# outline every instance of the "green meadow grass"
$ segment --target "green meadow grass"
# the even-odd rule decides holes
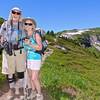
[[[86,49],[80,47],[69,41],[58,39],[57,43],[50,43],[52,44],[56,44],[64,46],[66,49],[67,47],[67,52],[61,50],[56,48],[55,47],[50,45],[49,47],[54,50],[53,54],[52,54],[48,57],[47,58],[41,69],[40,77],[42,86],[48,91],[48,93],[52,99],[53,100],[100,100],[100,52],[96,51],[94,48],[90,48]],[[63,91],[63,89],[69,88],[67,87],[71,87],[76,90],[76,96],[72,96],[69,94]],[[4,74],[3,76],[0,72],[0,85],[1,87],[5,79]],[[1,60],[0,61],[0,66],[1,66]],[[0,59],[1,59],[1,55],[0,54]],[[1,71],[1,67],[0,67],[0,71]]]
[[[93,52],[93,48],[84,49],[74,44],[74,43],[63,40],[59,40],[61,41],[57,43],[69,49],[68,50],[66,54],[65,52],[55,48],[53,46],[51,47],[54,51],[52,55],[47,58],[42,68],[41,73],[41,77],[42,85],[47,89],[48,89],[49,94],[52,96],[52,100],[100,100],[100,56],[96,57],[97,54],[100,55],[98,51],[94,50]],[[62,91],[62,88],[66,88],[67,87],[72,87],[76,89],[77,93],[76,97],[69,94]],[[95,54],[96,53],[96,55]]]

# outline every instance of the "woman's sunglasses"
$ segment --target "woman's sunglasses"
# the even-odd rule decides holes
[[[28,26],[32,26],[34,24],[30,23],[25,23],[26,27],[28,24]]]
[[[22,13],[18,12],[12,11],[12,14],[22,15],[20,14]]]

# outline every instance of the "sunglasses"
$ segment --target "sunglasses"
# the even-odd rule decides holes
[[[12,14],[22,15],[20,14],[22,13],[18,12],[12,11]]]
[[[32,26],[34,24],[30,23],[25,23],[25,25]]]

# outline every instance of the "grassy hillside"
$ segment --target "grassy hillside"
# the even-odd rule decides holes
[[[69,41],[59,39],[57,43],[61,45],[62,45],[67,48],[67,53],[66,53],[63,51],[58,49],[53,46],[50,48],[54,49],[54,53],[49,57],[48,58],[45,62],[45,63],[42,68],[41,75],[41,80],[43,85],[49,92],[52,97],[52,100],[100,100],[100,56],[97,57],[96,55],[91,52],[89,52],[93,50],[98,55],[100,55],[98,51],[94,50],[93,49],[93,48],[84,49],[78,46],[71,42],[67,42]],[[74,95],[71,93],[69,93],[67,92],[70,87],[73,91],[74,92],[76,92],[76,95]]]
[[[42,86],[47,90],[52,100],[100,100],[100,52],[93,48],[83,48],[77,45],[72,41],[61,39],[57,39],[57,40],[55,43],[54,37],[49,35],[47,35],[47,39],[48,39],[50,43],[49,48],[50,48],[54,50],[53,54],[47,58],[41,70],[41,72],[40,74]],[[54,44],[55,45],[60,45],[65,47],[67,51],[59,50],[61,49],[55,48]],[[2,83],[5,79],[5,78],[0,72],[0,85],[2,85]],[[0,61],[0,67],[1,65],[1,60]],[[0,59],[1,59],[1,55],[0,54]],[[1,71],[1,66],[0,69]]]

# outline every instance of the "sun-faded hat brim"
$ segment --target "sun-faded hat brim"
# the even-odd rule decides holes
[[[36,29],[37,26],[36,21],[34,19],[30,18],[25,18],[22,20],[24,24],[27,20],[33,21],[32,22],[34,25]]]

